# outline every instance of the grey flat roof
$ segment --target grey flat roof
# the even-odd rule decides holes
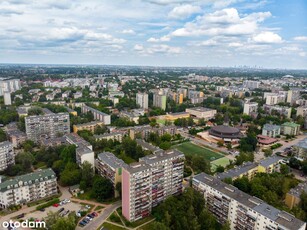
[[[153,152],[160,150],[161,149],[149,143],[144,141],[145,140],[137,139],[136,140],[137,144],[143,147],[144,148],[149,150]]]
[[[303,183],[298,184],[296,187],[291,189],[288,193],[298,198],[299,198],[302,193],[305,192],[307,193],[307,182],[303,182]]]
[[[127,167],[124,167],[128,172],[132,174],[134,173],[141,172],[146,170],[150,170],[151,168],[151,166],[145,163],[141,162],[133,162],[135,163],[130,163],[132,164],[125,166]]]
[[[190,110],[195,110],[199,112],[203,112],[215,110],[215,109],[208,108],[202,107],[194,107],[190,108],[186,108]]]
[[[217,178],[221,180],[225,179],[226,178],[231,178],[236,177],[242,174],[247,172],[252,169],[258,166],[258,164],[253,162],[247,162],[242,165],[235,168],[229,170],[225,172],[217,174]]]
[[[177,150],[171,150],[169,151],[161,151],[155,154],[148,155],[139,159],[139,161],[143,161],[148,164],[152,164],[157,162],[172,158],[184,158],[184,154],[181,152]]]
[[[200,182],[205,184],[211,187],[250,208],[264,216],[289,229],[299,229],[306,223],[296,218],[292,215],[286,212],[277,209],[258,198],[249,195],[241,191],[237,188],[231,185],[225,183],[214,177],[204,173],[194,176],[193,181],[196,182]]]
[[[8,141],[5,141],[0,143],[0,147],[3,147],[8,145],[12,145],[12,143]]]
[[[102,161],[109,165],[111,167],[115,169],[116,168],[126,167],[127,165],[124,161],[116,157],[113,153],[109,152],[105,152],[98,154],[98,160]]]
[[[259,164],[260,165],[264,167],[268,167],[268,166],[278,162],[282,160],[284,158],[277,156],[270,156],[272,157],[268,157],[260,161]]]

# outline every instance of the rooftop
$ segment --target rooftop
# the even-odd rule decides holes
[[[295,146],[300,148],[307,149],[307,138],[304,139],[299,141]]]
[[[293,128],[300,127],[300,125],[292,122],[286,122],[282,124],[282,126],[286,126],[293,127]]]
[[[260,165],[264,167],[267,167],[273,164],[277,163],[283,159],[284,158],[275,155],[274,156],[268,157],[260,161],[259,164]]]
[[[193,179],[193,183],[202,183],[207,185],[213,188],[227,196],[233,199],[250,208],[273,221],[284,227],[288,229],[299,229],[306,224],[302,221],[296,218],[292,215],[286,212],[279,210],[268,204],[256,197],[251,196],[241,191],[237,188],[231,185],[226,184],[218,179],[204,173],[196,175]]]
[[[0,142],[0,148],[3,147],[5,147],[9,145],[12,145],[11,142],[7,141],[3,141],[5,142]]]
[[[172,150],[170,151],[161,151],[156,154],[154,154],[148,155],[139,159],[140,163],[142,161],[148,164],[151,164],[166,160],[166,159],[175,158],[184,158],[184,154],[181,152],[177,150]]]
[[[242,165],[235,168],[229,170],[225,172],[217,174],[217,178],[221,180],[222,180],[226,178],[232,178],[240,176],[240,175],[245,173],[252,169],[257,167],[258,165],[257,163],[251,162],[247,162]]]
[[[5,191],[9,189],[9,188],[16,187],[24,186],[24,184],[25,182],[29,184],[31,183],[34,184],[38,182],[37,180],[41,181],[49,179],[56,178],[56,175],[54,171],[50,168],[47,169],[39,170],[31,173],[19,176],[9,179],[3,180],[1,184],[0,182],[0,191]],[[21,180],[22,184],[20,182]]]
[[[291,189],[288,193],[298,198],[300,197],[300,196],[303,192],[307,193],[307,182],[303,182],[303,183],[298,184],[296,187]]]
[[[98,160],[102,161],[109,165],[111,167],[115,169],[116,168],[126,167],[127,165],[124,161],[116,157],[113,153],[109,152],[105,152],[98,154]]]
[[[265,124],[263,127],[264,130],[271,131],[280,129],[280,126],[279,125],[269,124]]]
[[[141,162],[133,162],[135,163],[131,163],[131,164],[126,166],[125,168],[128,172],[132,174],[135,173],[141,172],[143,171],[150,170],[151,168],[151,166],[145,163]]]

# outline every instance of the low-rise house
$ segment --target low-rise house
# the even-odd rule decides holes
[[[263,136],[267,136],[272,138],[276,138],[275,137],[280,135],[281,129],[282,128],[278,125],[269,124],[265,124],[262,129],[262,134]]]

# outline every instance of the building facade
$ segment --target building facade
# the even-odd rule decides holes
[[[289,135],[294,136],[299,135],[300,129],[300,125],[292,122],[287,122],[281,125],[281,133],[284,135]]]
[[[29,116],[25,118],[25,122],[27,138],[36,142],[37,142],[41,139],[47,139],[54,138],[59,136],[63,136],[65,134],[70,133],[70,121],[69,114],[67,113],[59,113],[57,114],[49,114],[43,115]]]
[[[57,194],[57,178],[55,173],[50,167],[49,169],[39,170],[35,172],[23,175],[10,179],[1,178],[0,189],[0,208],[7,208],[12,205],[21,205],[30,202],[42,199]]]
[[[0,143],[0,171],[4,171],[5,170],[10,166],[15,164],[15,156],[13,147],[12,143],[8,142],[9,141],[5,141]]]
[[[96,109],[90,107],[84,104],[83,103],[81,110],[82,108],[82,113],[84,113],[91,112],[93,115],[95,120],[97,120],[101,121],[106,125],[110,125],[111,123],[111,116],[108,114],[102,112]]]
[[[269,124],[265,124],[262,129],[262,135],[267,136],[272,138],[276,138],[275,137],[280,135],[281,127],[278,125]]]
[[[192,184],[193,188],[203,194],[205,199],[208,210],[216,217],[218,222],[222,224],[229,222],[231,230],[252,230],[256,229],[261,230],[271,230],[275,229],[284,230],[304,230],[306,227],[306,223],[296,218],[292,215],[284,211],[279,210],[266,203],[260,199],[249,195],[241,191],[237,188],[231,185],[226,184],[218,179],[204,173],[194,176]]]
[[[137,105],[141,106],[140,107],[140,108],[147,109],[148,109],[148,94],[146,93],[137,93],[136,96],[136,101]]]
[[[197,107],[193,108],[187,108],[186,111],[187,112],[193,117],[202,118],[206,120],[209,120],[214,118],[217,112],[216,110],[202,107]]]
[[[248,103],[244,103],[244,106],[243,113],[247,115],[252,115],[253,113],[257,113],[258,109],[258,103],[254,102],[250,102]]]
[[[93,133],[94,133],[95,129],[99,126],[103,126],[104,124],[103,122],[99,121],[94,121],[90,122],[81,124],[73,125],[73,132],[76,133],[79,131],[83,130],[87,130]]]

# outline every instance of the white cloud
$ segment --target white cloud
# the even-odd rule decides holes
[[[307,42],[307,36],[297,36],[299,37],[294,37],[295,42],[296,41],[300,41]]]
[[[212,13],[206,14],[202,16],[197,17],[195,21],[189,22],[185,24],[183,28],[180,28],[172,32],[171,35],[176,37],[193,36],[204,36],[202,35],[214,36],[223,35],[230,36],[251,35],[255,33],[259,27],[259,23],[263,21],[267,18],[271,16],[271,12],[264,12],[254,13],[240,17],[240,16],[236,8],[225,9],[216,11]]]
[[[231,47],[241,47],[244,45],[242,43],[236,42],[231,42],[233,43],[229,43],[228,46]]]
[[[147,40],[147,42],[154,42],[152,43],[161,42],[166,42],[170,41],[170,36],[166,35],[164,36],[163,36],[160,38],[154,38],[152,37]]]
[[[170,46],[163,44],[155,45],[148,47],[144,47],[143,45],[137,44],[134,46],[134,50],[141,54],[150,55],[159,54],[157,53],[164,54],[177,54],[181,53],[181,49],[180,47],[176,47]]]
[[[281,37],[277,34],[269,31],[264,31],[266,32],[262,32],[252,37],[251,41],[257,43],[262,43],[264,44],[269,43],[267,44],[274,43],[282,43],[283,41]]]
[[[126,29],[121,32],[124,34],[135,34],[135,31],[131,29]]]
[[[170,11],[168,15],[169,18],[178,19],[183,19],[187,18],[196,13],[197,13],[201,12],[201,8],[199,6],[195,6],[188,4],[185,5],[177,6]]]
[[[137,51],[143,51],[144,50],[144,46],[139,44],[137,44],[134,46],[134,50]]]

